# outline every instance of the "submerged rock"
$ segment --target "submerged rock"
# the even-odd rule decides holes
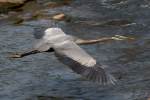
[[[72,1],[73,0],[50,0],[50,1],[45,3],[44,5],[50,8],[60,7],[65,5],[69,5]]]

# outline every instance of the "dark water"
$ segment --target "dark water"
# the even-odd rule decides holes
[[[53,8],[45,7],[46,0],[43,0],[43,2],[39,1],[40,6],[35,4],[34,2],[30,2],[26,5],[24,7],[22,12],[19,12],[15,15],[10,15],[6,19],[1,18],[0,23],[0,84],[0,100],[147,100],[150,95],[150,26],[150,0],[81,0],[75,0],[69,5]],[[67,67],[57,61],[53,53],[45,53],[41,54],[33,55],[20,59],[10,59],[6,57],[12,52],[15,52],[31,48],[35,40],[33,36],[33,32],[37,34],[41,31],[48,27],[52,27],[53,26],[61,27],[67,34],[71,34],[79,37],[86,38],[94,38],[106,36],[112,36],[117,34],[122,35],[131,36],[136,38],[134,42],[124,41],[118,41],[110,43],[103,43],[85,46],[81,46],[102,64],[108,65],[110,67],[106,68],[118,79],[118,84],[114,86],[99,86],[98,84],[94,84],[82,78],[73,72]],[[72,18],[67,21],[53,21],[50,16],[62,12],[66,14]],[[32,14],[39,12],[33,19]]]

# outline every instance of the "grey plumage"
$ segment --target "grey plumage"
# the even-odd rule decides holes
[[[74,42],[74,38],[71,36],[67,35],[59,28],[48,28],[43,36],[35,46],[34,48],[37,50],[42,51],[46,51],[51,48],[55,51],[55,54],[59,61],[60,61],[64,64],[69,66],[72,70],[79,74],[80,74],[88,79],[101,84],[113,83],[114,85],[115,80],[112,76],[103,69],[100,64],[96,62],[96,60],[87,53]]]

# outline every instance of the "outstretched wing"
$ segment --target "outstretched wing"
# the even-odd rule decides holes
[[[112,83],[114,82],[114,78],[109,74],[104,71],[99,64],[96,64],[96,60],[93,58],[87,53],[77,45],[73,42],[72,38],[64,33],[60,28],[48,28],[47,30],[46,28],[45,34],[43,36],[35,46],[35,49],[41,51],[46,51],[52,48],[55,50],[56,55],[60,61],[69,66],[71,69],[79,74],[80,74],[91,80],[98,82],[102,84],[108,83]]]
[[[112,83],[114,83],[115,79],[102,68],[101,69],[101,65],[97,64],[95,59],[93,58],[81,48],[72,41],[71,41],[67,40],[69,41],[64,41],[64,42],[58,45],[56,45],[53,47],[55,51],[55,53],[58,58],[58,60],[59,60],[63,63],[67,65],[74,71],[79,74],[80,74],[85,77],[89,79],[90,80],[103,84]]]

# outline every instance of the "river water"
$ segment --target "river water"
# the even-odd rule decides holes
[[[0,100],[147,100],[150,95],[150,26],[150,0],[79,0],[75,0],[68,5],[61,6],[56,8],[44,7],[48,0],[44,0],[37,2],[41,4],[37,5],[33,2],[30,2],[25,5],[20,10],[15,13],[8,14],[8,18],[1,18],[0,21]],[[106,69],[115,76],[118,81],[115,86],[110,85],[106,86],[101,86],[97,84],[90,82],[73,72],[66,66],[60,63],[55,57],[52,53],[45,53],[37,54],[29,56],[19,59],[9,59],[8,57],[12,52],[16,52],[20,51],[25,50],[32,47],[36,41],[34,38],[33,34],[39,34],[45,29],[49,27],[60,27],[68,34],[83,38],[89,38],[93,39],[98,37],[111,36],[118,34],[133,37],[136,39],[133,41],[117,41],[106,43],[102,43],[91,45],[82,46],[85,50],[102,64],[110,66]],[[63,13],[69,16],[70,19],[65,21],[56,21],[52,20],[50,16],[58,13]],[[30,18],[34,13],[38,13],[35,18]]]

